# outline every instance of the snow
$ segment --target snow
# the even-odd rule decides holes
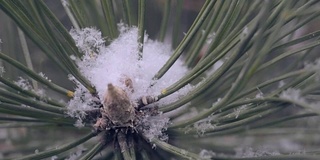
[[[247,110],[247,105],[243,105],[239,107],[235,109],[234,108],[235,119],[237,119],[239,117],[240,113]]]
[[[82,121],[82,119],[85,115],[85,111],[90,110],[97,107],[94,102],[99,100],[97,98],[92,96],[86,88],[77,81],[75,79],[73,76],[69,75],[69,79],[75,83],[79,87],[75,90],[73,99],[71,99],[68,103],[67,107],[68,109],[68,113],[70,116],[78,118],[77,122],[76,122],[75,126],[80,127],[82,127],[83,126]]]
[[[285,84],[285,83],[282,79],[280,82],[279,80],[278,88],[280,88],[284,86]]]
[[[89,79],[96,88],[100,97],[103,97],[106,91],[107,84],[110,83],[121,87],[126,88],[121,81],[124,77],[128,77],[133,81],[134,93],[131,95],[133,99],[139,98],[146,95],[158,95],[160,91],[176,81],[180,78],[187,72],[187,68],[183,66],[183,62],[179,61],[172,67],[164,77],[156,81],[155,85],[151,87],[153,77],[169,58],[172,51],[168,45],[165,45],[159,42],[153,41],[146,38],[144,45],[143,58],[140,62],[137,58],[138,48],[137,35],[138,31],[137,28],[129,28],[121,33],[118,39],[114,41],[107,47],[102,44],[103,40],[101,37],[101,33],[91,28],[89,29],[85,29],[77,34],[75,40],[82,51],[85,51],[85,55],[82,60],[77,62],[81,72]],[[87,51],[93,47],[97,49],[98,51],[97,55],[93,56],[91,51]],[[74,37],[74,30],[70,33]]]
[[[212,151],[206,150],[204,149],[200,151],[199,156],[203,159],[209,159],[216,155],[217,154]]]
[[[305,64],[305,67],[304,68],[310,71],[315,72],[316,78],[318,80],[320,80],[320,58],[316,59],[313,63],[309,63]]]
[[[24,90],[32,90],[32,86],[31,86],[29,81],[21,77],[19,77],[17,81],[14,82],[15,84]]]
[[[199,135],[203,135],[208,129],[214,129],[215,127],[211,122],[213,121],[214,117],[212,115],[208,116],[208,117],[197,122],[193,125],[194,127],[197,131]]]
[[[140,131],[141,129],[143,133],[146,138],[151,141],[154,138],[158,138],[161,140],[166,141],[168,140],[168,136],[162,132],[167,129],[169,122],[169,118],[166,117],[162,114],[158,114],[160,115],[152,116],[148,116],[148,115],[142,119],[141,125],[139,129]]]
[[[44,101],[44,103],[47,99],[45,89],[40,88],[36,89],[31,85],[29,80],[27,79],[22,78],[24,77],[19,77],[17,81],[14,82],[14,84],[15,84],[24,90],[32,91],[33,92],[39,96],[41,101]],[[45,78],[50,81],[47,77],[45,77],[43,73],[40,72],[39,75]],[[25,106],[24,104],[23,106]]]
[[[160,80],[153,80],[153,77],[169,58],[173,51],[171,50],[170,46],[159,42],[148,39],[147,34],[144,40],[143,59],[138,61],[138,47],[139,45],[137,41],[138,29],[134,27],[129,28],[120,23],[119,27],[120,33],[119,37],[112,42],[109,46],[105,46],[105,39],[101,36],[101,32],[93,28],[85,28],[80,30],[72,29],[70,33],[80,51],[84,54],[83,57],[79,58],[72,56],[78,66],[80,71],[92,84],[96,89],[100,100],[103,100],[105,93],[106,95],[107,85],[110,83],[127,91],[127,93],[131,100],[135,100],[144,96],[156,96],[160,94],[162,90],[174,83],[187,73],[188,69],[184,66],[182,61],[178,60]],[[77,117],[81,117],[81,114],[77,114],[78,110],[85,110],[94,108],[90,102],[95,101],[94,97],[79,83],[73,80],[77,86],[74,98],[68,103],[69,114]],[[181,96],[190,91],[191,87],[192,86],[188,85],[179,90],[179,91],[160,100],[157,105],[167,104],[176,100]],[[127,78],[131,79],[133,88],[133,92],[122,82]]]
[[[37,73],[42,77],[49,81],[50,82],[52,81],[42,72]]]
[[[319,108],[320,102],[316,101],[314,102],[309,100],[303,96],[301,94],[301,90],[292,88],[290,88],[284,91],[280,94],[280,98],[281,98],[293,101],[294,103],[298,103],[307,108],[308,109],[310,109],[315,112],[319,114],[320,114],[320,112]]]
[[[280,94],[280,98],[291,100],[298,102],[306,103],[304,102],[306,101],[301,95],[301,90],[292,88],[290,88],[284,91]]]
[[[48,97],[46,97],[46,91],[43,89],[39,89],[35,91],[34,91],[39,97],[40,95],[40,100],[44,102],[46,102]]]
[[[94,28],[85,28],[81,30],[72,29],[70,32],[71,35],[73,39],[74,39],[79,50],[85,54],[86,56],[90,56],[88,57],[84,57],[84,59],[88,58],[91,59],[91,57],[90,57],[92,53],[89,52],[91,52],[95,49],[99,48],[101,45],[102,47],[105,42],[105,40],[103,39],[100,31]]]

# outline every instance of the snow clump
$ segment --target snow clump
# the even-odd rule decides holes
[[[95,88],[97,92],[97,96],[102,102],[107,90],[107,85],[110,83],[123,89],[126,90],[129,97],[133,101],[144,96],[156,96],[160,94],[162,90],[173,84],[187,73],[187,67],[183,66],[183,62],[178,60],[168,71],[164,76],[157,80],[152,79],[154,76],[170,57],[172,53],[171,47],[162,43],[148,39],[147,34],[145,37],[143,47],[143,58],[138,61],[138,49],[139,43],[137,42],[138,36],[138,30],[135,26],[129,28],[123,25],[119,26],[120,33],[119,37],[113,41],[110,45],[106,46],[105,43],[105,39],[102,37],[101,32],[94,28],[85,28],[80,30],[72,29],[70,33],[83,56],[79,58],[74,55],[72,57],[78,66],[80,71],[91,83]],[[68,107],[70,112],[69,114],[75,117],[81,118],[83,115],[77,115],[75,111],[78,110],[85,110],[96,107],[98,106],[91,105],[90,94],[80,83],[77,83],[74,98],[69,101]],[[159,106],[170,103],[176,100],[181,96],[187,94],[190,90],[192,86],[188,85],[178,91],[160,100],[157,104]],[[131,79],[133,88],[130,91],[124,82],[127,78]]]

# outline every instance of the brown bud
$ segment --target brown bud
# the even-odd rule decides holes
[[[104,100],[103,107],[104,105],[104,110],[107,116],[115,125],[122,126],[129,126],[131,125],[135,115],[135,109],[133,104],[130,100],[126,92],[122,89],[109,83],[108,85],[107,92],[105,95]]]

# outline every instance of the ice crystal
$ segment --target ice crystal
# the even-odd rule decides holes
[[[319,114],[320,114],[320,112],[319,108],[320,102],[317,102],[311,101],[303,96],[301,94],[301,90],[297,89],[290,88],[284,91],[280,94],[280,98],[286,99],[294,102],[295,103],[301,104],[302,106],[308,108],[306,109],[310,109],[315,112]]]
[[[196,130],[197,130],[198,134],[202,135],[209,129],[214,129],[215,126],[212,124],[213,118],[213,116],[212,115],[208,116],[208,117],[197,122],[193,125]]]
[[[14,83],[18,86],[24,90],[32,90],[32,86],[31,86],[29,81],[21,77],[19,77],[19,79],[15,82]]]
[[[74,125],[75,127],[80,128],[84,127],[85,126],[82,120],[82,116],[81,118],[77,119]]]
[[[39,75],[44,78],[50,82],[52,81],[42,72],[39,72]]]
[[[97,49],[105,43],[105,41],[102,37],[101,32],[97,30],[94,28],[85,28],[81,30],[72,29],[70,32],[71,35],[75,41],[77,46],[81,52],[85,53],[85,55],[84,59],[90,59],[93,53],[91,52],[96,49]],[[90,57],[87,57],[88,56]]]
[[[99,100],[95,97],[94,98],[90,92],[82,85],[77,81],[76,81],[74,77],[70,76],[69,75],[69,79],[73,81],[77,85],[77,89],[75,90],[73,99],[71,99],[68,103],[67,107],[68,109],[68,113],[71,117],[75,117],[78,118],[78,119],[75,125],[81,127],[79,126],[83,126],[83,124],[79,124],[82,122],[82,119],[85,115],[85,111],[90,110],[97,107],[99,107],[94,103]]]
[[[320,58],[318,59],[316,59],[315,62],[311,63],[305,64],[305,69],[312,71],[316,73],[316,79],[319,80],[320,80]]]
[[[301,96],[301,91],[298,89],[290,88],[284,91],[280,94],[280,98],[291,100],[299,102],[301,102],[305,103],[305,99]]]
[[[169,118],[168,118],[162,115],[164,114],[160,114],[155,116],[149,115],[147,115],[142,119],[140,128],[138,129],[142,130],[142,131],[144,135],[148,140],[152,140],[154,138],[159,138],[159,139],[164,141],[168,140],[168,139],[167,135],[163,134],[163,130],[164,132],[167,128],[169,123]]]
[[[44,89],[38,89],[34,92],[39,96],[40,96],[40,100],[44,102],[46,102],[47,101],[46,92]]]
[[[286,83],[282,80],[280,81],[279,82],[278,87],[280,88],[284,86],[285,84]]]
[[[200,158],[205,159],[209,159],[216,155],[217,154],[212,151],[209,151],[204,149],[202,150],[201,150],[199,154]]]
[[[32,91],[33,92],[39,96],[41,101],[46,101],[47,99],[46,95],[45,90],[40,88],[36,89],[35,90],[31,84],[30,84],[29,80],[25,79],[21,77],[18,77],[20,78],[16,81],[14,83],[18,86],[24,90]],[[41,76],[41,73],[40,74]]]
[[[247,109],[247,105],[243,105],[239,107],[234,110],[235,118],[237,119],[242,111],[248,110]]]

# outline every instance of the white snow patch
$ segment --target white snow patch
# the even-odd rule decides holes
[[[76,60],[77,60],[76,56],[74,55],[70,55],[70,59],[75,61]]]
[[[168,118],[162,115],[164,114],[158,114],[160,115],[152,116],[146,115],[142,120],[141,125],[141,129],[144,135],[147,139],[151,141],[154,138],[158,138],[161,140],[166,141],[168,140],[168,136],[167,135],[163,133],[167,129],[169,122],[169,118]]]
[[[128,28],[122,25],[119,25],[120,34],[118,38],[113,41],[109,46],[105,46],[104,40],[101,36],[101,32],[93,28],[86,28],[79,30],[71,29],[70,34],[74,39],[79,50],[84,53],[84,56],[76,61],[81,73],[94,85],[101,100],[102,100],[106,92],[107,84],[111,83],[124,89],[127,89],[123,82],[124,76],[132,79],[134,93],[128,92],[130,98],[134,100],[146,95],[151,96],[155,96],[160,94],[162,90],[174,83],[187,73],[188,69],[184,66],[182,61],[178,60],[160,80],[153,80],[153,77],[169,58],[172,51],[169,45],[148,39],[146,34],[143,51],[143,59],[138,61],[138,47],[139,45],[137,41],[138,31],[137,27]],[[74,99],[70,101],[69,110],[86,108],[88,100],[91,95],[83,88],[78,83],[78,88],[76,89]],[[192,86],[188,85],[177,92],[162,99],[158,104],[166,104],[175,101],[181,96],[189,92]],[[87,95],[84,99],[82,103],[79,98]]]
[[[216,155],[217,154],[212,151],[209,151],[204,149],[202,150],[201,150],[199,154],[200,158],[205,159],[209,159]]]
[[[239,107],[235,109],[234,108],[235,119],[237,119],[242,111],[246,111],[247,110],[247,106],[249,105],[243,105]]]
[[[316,59],[313,63],[309,63],[305,64],[305,67],[304,68],[308,70],[312,71],[316,73],[316,79],[319,80],[320,80],[320,58]]]
[[[82,120],[82,116],[81,118],[78,118],[74,125],[75,127],[80,128],[84,127],[85,125]]]
[[[120,33],[119,37],[112,42],[109,46],[105,46],[105,41],[101,34],[101,32],[93,28],[86,28],[79,30],[72,29],[70,33],[79,49],[84,55],[79,59],[72,57],[78,66],[80,71],[91,83],[95,87],[98,97],[95,97],[83,86],[72,77],[69,78],[76,83],[77,87],[74,92],[74,97],[69,101],[67,106],[69,115],[78,119],[75,125],[78,127],[83,127],[82,121],[85,111],[100,107],[95,102],[103,101],[107,90],[107,85],[110,83],[125,90],[132,101],[136,100],[144,96],[156,96],[160,94],[162,90],[173,84],[187,73],[187,69],[180,60],[176,61],[174,65],[170,68],[164,76],[158,80],[153,80],[153,77],[166,62],[172,53],[170,46],[156,41],[151,40],[145,35],[143,52],[143,56],[142,60],[138,60],[138,29],[134,27],[129,28],[121,24],[119,26]],[[156,116],[146,115],[142,120],[141,125],[143,134],[150,140],[154,138],[158,138],[165,141],[169,138],[163,133],[167,128],[169,120],[165,115],[161,114]],[[156,103],[160,108],[162,104],[167,104],[177,100],[182,96],[186,94],[192,89],[191,85],[187,85],[178,91],[162,99]],[[124,80],[129,77],[132,82],[133,92],[125,85]]]
[[[43,77],[44,78],[50,82],[52,81],[42,72],[39,72],[39,76]]]
[[[134,99],[147,95],[158,95],[162,89],[167,87],[175,82],[187,72],[187,68],[183,66],[182,61],[177,61],[162,78],[154,82],[152,81],[153,77],[169,58],[172,51],[169,46],[162,43],[146,39],[144,45],[143,54],[143,58],[140,62],[138,59],[138,45],[137,38],[138,32],[137,28],[131,28],[126,30],[115,40],[107,47],[102,42],[101,33],[91,28],[86,28],[86,32],[82,31],[77,32],[75,40],[77,45],[81,50],[85,51],[89,48],[95,47],[99,51],[96,56],[91,56],[91,52],[86,52],[82,60],[77,63],[81,71],[92,83],[96,87],[99,97],[104,97],[107,85],[109,83],[125,88],[124,84],[120,81],[125,76],[130,78],[133,81],[134,93],[130,96]],[[180,92],[189,92],[186,86],[184,90]],[[76,31],[72,30],[71,35]],[[154,86],[149,87],[153,82]]]
[[[82,85],[77,81],[76,80],[73,76],[69,75],[69,79],[75,83],[76,83],[77,87],[77,89],[75,90],[73,99],[70,100],[67,105],[68,113],[71,117],[75,117],[79,119],[76,122],[75,126],[80,127],[84,125],[83,123],[82,125],[82,119],[85,115],[86,114],[85,111],[93,109],[98,107],[96,103],[93,102],[98,101],[99,101],[95,96],[94,98],[90,92]]]
[[[16,81],[14,83],[18,86],[24,90],[32,90],[32,86],[31,86],[29,81],[28,80],[21,77],[18,77],[20,78]]]
[[[280,82],[279,80],[278,88],[280,88],[284,86],[285,84],[285,83],[282,79]]]
[[[46,97],[46,93],[44,89],[39,89],[35,91],[34,91],[40,98],[41,101],[46,102],[48,99],[48,97]]]
[[[298,102],[300,102],[305,103],[306,101],[301,95],[301,90],[292,88],[290,88],[286,90],[282,92],[281,91],[280,98],[291,100]]]
[[[320,102],[318,101],[313,102],[307,99],[301,95],[301,90],[297,89],[290,88],[284,91],[280,94],[280,98],[281,98],[293,101],[294,102],[298,102],[296,103],[302,104],[308,109],[310,109],[315,112],[319,114],[320,114],[320,108],[319,110]]]
[[[16,85],[24,90],[27,90],[33,92],[39,96],[41,101],[46,102],[47,100],[46,94],[45,90],[40,88],[36,90],[33,87],[30,83],[31,82],[27,79],[25,79],[21,77],[19,77],[17,81],[14,82],[15,85],[16,83]],[[45,77],[43,73],[39,73],[40,76]],[[23,105],[21,106],[25,106],[27,105]]]
[[[72,37],[75,41],[77,46],[81,52],[85,53],[86,56],[90,56],[88,57],[82,57],[85,59],[91,59],[90,55],[91,56],[93,56],[91,52],[93,52],[96,48],[97,50],[100,46],[104,45],[105,41],[102,37],[102,35],[100,31],[94,28],[85,28],[80,30],[72,29],[70,32],[70,33]]]
[[[197,131],[199,135],[203,135],[208,129],[214,129],[215,127],[212,123],[212,122],[214,118],[211,114],[209,117],[208,115],[208,117],[197,122],[193,125],[194,127]]]

